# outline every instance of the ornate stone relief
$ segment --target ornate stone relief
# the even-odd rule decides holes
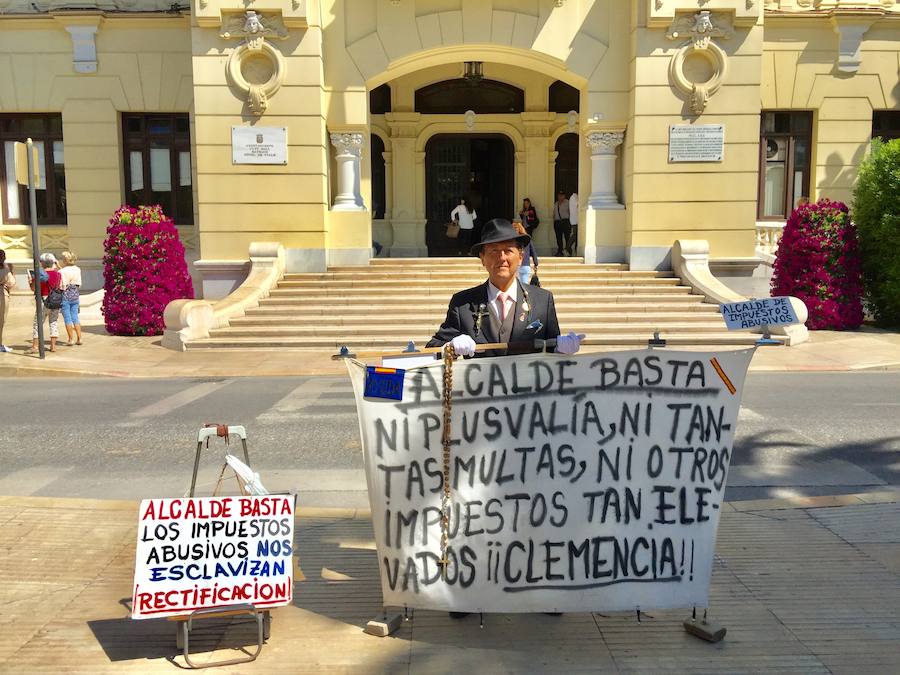
[[[624,141],[624,131],[595,131],[587,134],[585,138],[587,146],[591,149],[592,154],[615,154],[617,147]]]
[[[231,85],[242,92],[252,113],[259,116],[267,110],[269,100],[280,88],[286,75],[286,65],[283,55],[265,39],[285,39],[289,35],[279,14],[269,14],[248,10],[242,14],[229,14],[223,15],[220,37],[224,39],[243,39],[242,43],[232,52],[226,64],[226,76]]]
[[[671,24],[665,36],[672,40],[688,39],[684,45],[673,55],[669,69],[670,79],[677,90],[683,95],[687,96],[691,112],[696,115],[702,114],[710,98],[720,87],[727,73],[727,55],[712,38],[727,39],[734,35],[726,13],[715,13],[705,10],[692,15],[680,15]],[[686,59],[703,58],[708,64],[712,74],[704,81],[694,81],[685,71]]]

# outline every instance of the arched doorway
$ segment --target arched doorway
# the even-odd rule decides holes
[[[554,193],[551,198],[555,201],[558,192],[562,191],[568,196],[577,191],[578,181],[578,152],[579,136],[575,133],[564,133],[558,139],[554,148],[557,153],[554,175]]]
[[[426,240],[429,256],[456,255],[457,243],[445,236],[445,227],[453,210],[461,197],[466,198],[477,212],[476,235],[482,224],[493,218],[511,218],[514,210],[514,149],[511,140],[503,134],[437,134],[429,139],[425,149],[426,223]]]

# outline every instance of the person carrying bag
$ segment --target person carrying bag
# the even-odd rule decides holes
[[[59,332],[58,322],[63,299],[62,276],[57,267],[57,261],[54,255],[50,253],[43,253],[39,259],[41,267],[39,271],[40,294],[47,310],[50,332],[50,351],[55,353]],[[38,353],[38,336],[37,313],[36,310],[33,325],[32,347],[24,353],[29,354]],[[34,285],[33,274],[29,274],[29,284],[33,291]]]

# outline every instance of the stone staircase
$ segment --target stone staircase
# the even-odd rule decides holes
[[[421,259],[373,259],[368,267],[331,267],[326,273],[287,274],[269,296],[243,317],[232,319],[228,327],[211,330],[210,337],[190,342],[187,348],[308,348],[335,350],[344,344],[355,349],[403,349],[411,339],[421,348],[442,322],[452,293],[485,281],[486,275],[477,258],[429,258]],[[584,264],[582,258],[541,258],[540,279],[543,287],[553,292],[562,330],[587,334],[586,345],[644,346],[655,330],[672,345],[749,345],[758,337],[747,333],[727,333],[717,305],[706,303],[671,272],[631,271],[623,264]]]

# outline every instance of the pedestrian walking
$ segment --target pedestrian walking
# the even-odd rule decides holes
[[[570,256],[573,256],[577,245],[578,235],[579,213],[578,195],[577,192],[573,192],[569,199],[569,217],[571,228],[571,233],[570,244],[568,250]]]
[[[6,251],[0,248],[0,353],[10,352],[11,351],[5,344],[3,340],[4,325],[8,315],[10,304],[10,298],[11,292],[16,284],[13,265],[6,262]]]
[[[529,241],[523,250],[522,258],[522,262],[518,270],[518,278],[521,284],[529,284],[533,276],[537,274],[538,260],[532,241]],[[523,223],[517,221],[512,224],[519,235],[527,235],[528,233]]]
[[[565,192],[559,190],[553,209],[554,230],[557,244],[557,248],[554,255],[559,256],[564,256],[563,251],[571,248],[571,227],[569,206],[569,202]]]
[[[467,202],[465,198],[460,198],[459,204],[453,210],[450,215],[450,219],[458,224],[460,229],[457,239],[458,247],[458,255],[469,255],[474,227],[474,222],[478,215]]]
[[[62,312],[68,339],[67,346],[82,345],[82,332],[79,315],[80,305],[80,288],[82,284],[82,274],[80,268],[76,265],[77,257],[72,251],[64,251],[61,255],[63,263],[61,271],[61,286],[63,290]]]
[[[62,277],[60,272],[57,268],[58,264],[55,256],[51,253],[44,253],[39,257],[40,265],[39,276],[40,294],[44,302],[45,312],[49,322],[50,334],[50,351],[55,353],[59,332],[58,322],[62,301],[62,292],[61,287]],[[35,315],[33,323],[32,347],[24,353],[28,354],[39,353],[38,342],[37,308],[35,308]],[[34,279],[31,270],[29,270],[29,285],[34,290]]]
[[[528,235],[533,237],[533,232],[538,226],[540,222],[535,208],[532,204],[530,198],[524,198],[521,211],[519,213],[519,217]]]

